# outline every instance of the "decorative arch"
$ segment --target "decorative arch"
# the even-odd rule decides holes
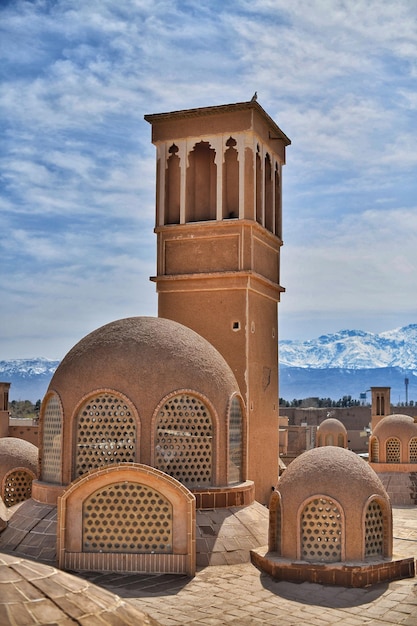
[[[340,503],[326,495],[317,494],[307,500],[301,505],[298,516],[299,541],[298,558],[310,562],[324,562],[329,563],[342,561],[345,557],[345,527],[344,512]]]
[[[346,438],[344,434],[343,433],[339,433],[337,437],[337,443],[338,447],[346,448]]]
[[[186,222],[190,222],[212,220],[216,219],[217,168],[215,161],[215,150],[211,148],[209,142],[201,141],[195,144],[193,149],[189,154],[189,166],[187,169],[187,191],[186,214]]]
[[[270,155],[266,152],[264,160],[264,192],[265,222],[265,226],[270,232],[274,232],[274,210],[272,199],[273,201],[273,187],[272,168],[272,164]]]
[[[100,467],[122,462],[139,462],[140,421],[136,410],[132,402],[123,394],[117,391],[108,389],[100,389],[83,398],[75,411],[73,421],[73,465],[71,474],[73,480],[87,473]]]
[[[62,482],[63,416],[63,409],[61,400],[57,393],[53,392],[48,394],[42,404],[40,424],[40,439],[41,443],[40,450],[40,477],[42,481],[55,484],[61,484]]]
[[[165,209],[164,224],[180,224],[180,182],[181,178],[180,163],[180,159],[177,154],[179,150],[178,146],[176,144],[172,144],[168,151],[170,155],[167,160],[165,186]]]
[[[81,571],[106,571],[168,573],[184,573],[192,576],[195,572],[195,499],[189,490],[172,478],[150,466],[133,463],[121,463],[95,470],[73,482],[65,491],[58,502],[58,566],[62,569]]]
[[[32,488],[32,481],[36,479],[35,474],[27,468],[23,467],[17,467],[8,472],[3,478],[1,489],[1,497],[6,507],[10,507],[31,498]]]
[[[281,190],[280,175],[277,162],[275,166],[274,179],[274,203],[275,225],[275,234],[280,238],[282,238],[282,225],[281,194]]]
[[[401,463],[401,443],[399,439],[395,437],[391,437],[386,440],[385,449],[386,447],[386,463]]]
[[[223,218],[230,219],[239,217],[239,168],[238,153],[236,149],[237,142],[231,135],[226,143],[227,148],[224,153],[223,176]]]
[[[263,225],[262,196],[263,196],[262,165],[260,150],[260,148],[258,144],[256,153],[255,164],[256,180],[255,178],[256,190],[256,221]]]
[[[166,396],[159,404],[154,414],[153,421],[153,465],[162,471],[176,479],[190,489],[212,486],[216,484],[216,445],[217,421],[215,411],[208,399],[202,395],[190,390],[179,390]]]

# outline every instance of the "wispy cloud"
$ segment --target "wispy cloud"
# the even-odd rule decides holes
[[[354,324],[376,332],[414,321],[417,312],[410,294],[410,282],[415,274],[417,159],[414,145],[417,105],[415,83],[417,72],[417,5],[410,0],[382,3],[378,0],[238,0],[234,2],[179,0],[16,0],[0,6],[0,108],[0,214],[2,270],[0,288],[6,296],[0,319],[2,356],[13,357],[37,354],[59,359],[75,341],[100,324],[125,315],[156,313],[156,297],[147,277],[155,272],[154,210],[155,158],[145,113],[247,100],[257,89],[260,103],[293,140],[284,174],[284,246],[282,253],[282,283],[288,288],[280,306],[281,335],[302,338]]]

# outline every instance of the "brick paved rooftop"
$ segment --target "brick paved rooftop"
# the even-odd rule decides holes
[[[114,610],[120,605],[124,617],[129,609],[144,612],[163,626],[207,626],[273,624],[283,626],[306,624],[313,626],[324,626],[328,624],[383,626],[397,624],[417,626],[417,578],[407,579],[360,589],[318,585],[310,583],[299,584],[275,581],[249,563],[242,563],[228,566],[212,566],[200,569],[193,579],[185,576],[165,575],[103,574],[93,573],[69,579],[76,581],[87,601],[91,597],[95,602],[100,593]],[[396,556],[417,557],[417,507],[395,507],[393,511],[394,519],[394,552]],[[116,615],[102,613],[98,619],[69,616],[65,623],[54,619],[52,623],[73,624],[123,624]],[[45,615],[45,621],[4,622],[4,606],[8,601],[4,592],[7,576],[0,578],[0,618],[0,623],[50,624],[51,620]],[[51,577],[52,587],[44,584],[44,592],[47,597],[57,590]],[[54,569],[56,580],[67,575]],[[40,563],[32,563],[32,568],[45,568]]]

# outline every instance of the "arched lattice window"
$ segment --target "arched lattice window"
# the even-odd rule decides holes
[[[365,516],[365,558],[382,557],[384,552],[384,526],[383,513],[380,505],[375,499],[368,504]]]
[[[302,512],[300,521],[301,539],[301,558],[306,561],[311,562],[336,562],[341,561],[342,549],[342,515],[338,504],[329,498],[321,497],[316,497],[307,502]]]
[[[152,553],[172,553],[172,505],[164,496],[150,487],[131,482],[123,482],[108,485],[98,490],[86,499],[83,504],[83,552]]]
[[[400,455],[400,441],[396,438],[391,438],[386,441],[386,463],[400,463],[401,460]]]
[[[371,441],[371,462],[375,462],[378,463],[379,461],[379,441],[375,436]]]
[[[136,455],[136,423],[134,411],[131,405],[124,399],[115,394],[109,393],[99,393],[86,401],[81,407],[77,416],[76,441],[75,477],[81,476],[90,470],[109,464],[121,462],[137,462]]]
[[[343,434],[338,434],[338,447],[340,447],[344,448],[345,446],[345,438]]]
[[[189,488],[212,485],[212,455],[213,427],[211,414],[204,402],[199,398],[187,393],[183,393],[169,398],[163,405],[157,415],[155,427],[155,466],[162,471],[175,478]]]
[[[409,462],[412,463],[417,463],[417,438],[412,438],[409,443]]]
[[[24,469],[16,469],[11,471],[4,477],[2,498],[6,507],[10,507],[31,498],[32,486],[32,482],[35,478],[34,474]]]
[[[54,395],[48,398],[43,415],[43,424],[42,431],[43,435],[42,450],[42,458],[41,469],[42,481],[58,484],[62,483],[62,435],[63,419],[61,403],[58,396]]]
[[[243,449],[243,421],[241,404],[238,397],[234,396],[230,404],[229,417],[229,455],[228,478],[228,483],[237,483],[242,481]]]

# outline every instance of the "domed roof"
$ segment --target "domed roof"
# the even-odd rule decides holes
[[[64,358],[55,373],[47,390],[58,392],[64,405],[67,401],[73,404],[90,391],[107,388],[119,391],[131,398],[135,395],[143,402],[159,399],[177,389],[196,390],[214,399],[240,392],[233,372],[221,354],[205,339],[192,330],[176,322],[162,318],[142,317],[132,317],[112,322],[94,331],[79,341]]]
[[[342,422],[335,418],[328,418],[319,424],[318,430],[322,433],[343,434],[347,432],[345,427]]]
[[[31,471],[36,475],[38,470],[38,448],[30,442],[19,438],[9,437],[0,438],[0,481],[9,472],[16,468],[25,468]]]
[[[366,500],[371,494],[378,494],[388,498],[382,483],[372,468],[362,459],[354,453],[346,449],[332,446],[324,446],[307,451],[296,458],[288,467],[279,480],[277,489],[283,498],[286,497],[294,503],[300,503],[312,495],[323,494],[336,498],[347,506],[357,506],[359,502]]]
[[[375,427],[372,434],[382,439],[393,436],[400,437],[417,437],[417,424],[411,416],[400,414],[393,414],[383,418]]]

